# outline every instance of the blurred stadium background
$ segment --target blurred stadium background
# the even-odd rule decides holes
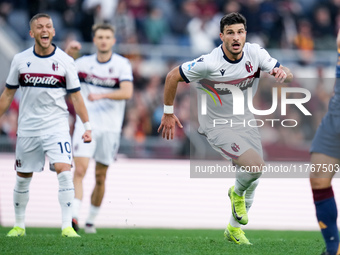
[[[0,86],[4,88],[13,55],[32,45],[33,41],[29,36],[29,20],[37,12],[46,12],[52,16],[56,32],[55,43],[63,49],[70,40],[79,40],[83,45],[81,54],[90,54],[95,50],[91,42],[91,26],[96,22],[107,22],[115,24],[117,41],[114,51],[129,58],[133,66],[135,91],[132,99],[128,101],[118,163],[112,166],[108,184],[114,190],[108,190],[103,207],[103,212],[98,224],[102,226],[197,227],[223,227],[229,207],[226,195],[228,185],[232,185],[233,179],[195,180],[189,178],[189,165],[190,151],[200,156],[215,155],[200,137],[190,132],[190,87],[184,83],[179,86],[175,104],[177,115],[185,126],[184,130],[177,130],[176,139],[171,142],[163,140],[157,133],[163,110],[163,87],[166,74],[170,69],[183,62],[195,58],[220,44],[219,33],[219,20],[227,12],[240,11],[248,20],[248,34],[247,41],[259,43],[284,65],[290,68],[296,77],[292,86],[307,88],[312,94],[312,98],[306,106],[312,113],[313,117],[306,117],[294,108],[289,108],[287,118],[297,119],[299,124],[296,128],[264,127],[261,130],[266,161],[309,162],[308,150],[315,131],[327,109],[334,85],[335,65],[337,58],[335,40],[340,24],[340,0],[161,0],[0,0]],[[317,229],[312,201],[307,179],[263,179],[258,191],[259,204],[254,203],[254,216],[257,220],[253,228],[284,228]],[[11,225],[14,219],[12,206],[11,191],[14,184],[13,157],[15,146],[18,109],[20,93],[16,93],[17,97],[6,114],[0,120],[0,149],[1,154],[0,187],[0,225]],[[28,207],[28,212],[40,204],[52,203],[49,195],[56,180],[48,173],[36,178],[32,185],[31,201],[37,201]],[[254,105],[259,109],[268,109],[271,104],[271,90],[273,81],[264,75],[256,97]],[[27,215],[28,225],[58,225],[59,209],[57,204],[48,208],[56,214],[54,223],[41,215],[53,214],[49,211],[34,211]],[[145,217],[128,223],[129,214],[144,212]],[[130,191],[144,207],[139,208],[134,201],[128,201]],[[118,215],[123,214],[119,220],[107,222],[107,217]],[[291,215],[290,206],[298,207],[300,214]],[[276,207],[270,212],[267,207],[268,199]],[[74,113],[70,104],[70,123],[72,126]],[[89,172],[87,185],[92,186],[93,179]],[[269,213],[274,221],[262,218]],[[277,112],[271,118],[282,118]],[[185,212],[187,217],[179,217]],[[281,225],[277,223],[282,217]]]

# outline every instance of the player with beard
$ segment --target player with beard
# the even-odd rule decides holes
[[[20,237],[26,235],[25,224],[25,216],[26,208],[29,198],[29,188],[33,173],[43,171],[45,163],[45,155],[49,158],[50,168],[57,173],[59,188],[58,196],[62,214],[62,237],[79,237],[71,225],[74,189],[71,172],[72,153],[68,119],[69,115],[65,98],[66,94],[69,94],[75,108],[76,113],[84,124],[83,134],[78,134],[85,143],[91,142],[91,128],[88,116],[80,90],[80,85],[73,59],[51,42],[56,33],[50,15],[40,13],[31,18],[30,25],[30,35],[35,41],[34,46],[14,56],[4,90],[0,98],[0,116],[4,114],[10,105],[18,88],[21,90],[21,95],[19,111],[16,150],[16,162],[15,169],[17,173],[13,198],[15,213],[15,227],[8,232],[7,237]]]
[[[207,100],[206,114],[198,114],[200,126],[198,132],[205,136],[210,145],[225,158],[232,161],[238,169],[236,176],[235,185],[230,188],[228,192],[231,202],[232,215],[225,231],[225,235],[227,239],[237,244],[251,244],[240,227],[248,223],[248,211],[252,204],[255,190],[258,184],[264,162],[260,135],[257,128],[240,125],[240,123],[246,123],[255,118],[246,105],[244,115],[233,115],[233,98],[231,91],[236,87],[241,90],[246,101],[248,97],[248,93],[252,93],[250,97],[254,96],[257,89],[261,70],[274,76],[278,82],[290,82],[293,77],[289,69],[283,66],[276,60],[270,56],[266,50],[256,44],[246,43],[246,20],[240,13],[231,13],[224,16],[220,22],[220,38],[223,43],[208,54],[203,55],[192,61],[186,62],[170,71],[166,78],[164,92],[164,112],[158,132],[162,132],[163,138],[173,139],[176,124],[182,129],[182,125],[174,113],[173,103],[176,93],[178,82],[198,82],[198,113],[201,113],[201,98],[207,91],[217,96],[219,104],[215,106],[213,100]],[[213,125],[215,119],[229,119],[235,125]],[[240,171],[240,167],[256,169],[256,171]]]

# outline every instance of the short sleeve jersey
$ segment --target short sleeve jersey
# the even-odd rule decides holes
[[[21,89],[21,96],[19,109],[18,128],[17,135],[24,137],[32,137],[55,133],[61,131],[69,131],[69,124],[68,119],[69,113],[65,99],[66,93],[73,93],[80,90],[80,84],[75,67],[74,60],[63,51],[54,45],[55,49],[50,55],[44,56],[40,56],[36,54],[33,47],[15,55],[12,61],[10,71],[6,83],[6,87],[10,89]]]
[[[195,60],[183,63],[180,67],[180,72],[182,77],[187,83],[192,82],[197,82],[198,109],[199,113],[202,113],[202,107],[206,104],[206,114],[202,114],[198,114],[199,121],[201,129],[206,132],[215,126],[213,124],[215,119],[222,119],[239,123],[255,118],[248,108],[247,100],[249,91],[247,90],[252,87],[252,95],[249,96],[253,98],[257,89],[261,70],[269,73],[275,67],[279,67],[280,65],[277,60],[271,57],[268,52],[257,44],[245,43],[242,56],[239,60],[233,61],[226,56],[222,48],[222,45],[214,49],[211,53],[201,56]],[[233,97],[231,90],[224,85],[235,87],[243,94],[244,100],[244,115],[233,115]],[[233,125],[238,129],[241,125]],[[206,103],[202,102],[202,98],[205,98]]]
[[[97,60],[97,54],[93,54],[88,56],[84,56],[76,60],[76,65],[81,85],[82,90],[81,90],[88,113],[91,124],[93,130],[111,131],[120,134],[123,122],[125,110],[126,100],[121,100],[103,99],[92,101],[88,100],[88,96],[90,93],[101,94],[109,93],[120,88],[122,81],[133,81],[132,68],[128,59],[114,53],[109,61],[102,63]],[[81,123],[79,118],[77,118],[76,127]]]

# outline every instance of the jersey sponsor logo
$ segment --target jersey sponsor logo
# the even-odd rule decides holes
[[[218,82],[205,79],[200,81],[199,83],[205,88],[211,91],[210,87],[213,87],[219,95],[222,95],[231,94],[231,91],[227,88],[226,88],[225,84],[231,85],[237,87],[243,91],[253,86],[253,81],[254,83],[255,79],[259,77],[260,73],[260,69],[258,69],[258,71],[252,75],[249,76],[245,78],[234,80],[223,82]]]
[[[239,145],[235,144],[237,143],[232,143],[231,148],[234,152],[238,152],[240,149]]]
[[[112,88],[118,86],[119,84],[119,79],[117,78],[104,78],[89,74],[81,72],[80,73],[79,71],[78,76],[81,82],[85,82],[85,83],[97,86],[104,87],[108,87]]]
[[[200,58],[196,61],[199,62],[203,62],[204,60],[203,56],[202,58]]]
[[[20,76],[19,81],[21,86],[45,87],[61,87],[66,88],[66,86],[65,77],[56,75],[43,74],[31,73],[23,73],[25,74],[20,74]]]
[[[220,72],[223,77],[226,70],[227,69],[225,69],[221,69]]]
[[[52,65],[53,72],[54,71],[58,71],[58,63],[56,62],[55,61]]]
[[[205,92],[211,97],[215,104],[216,105],[217,105],[216,101],[214,97],[211,93],[210,91],[212,91],[216,96],[218,98],[221,105],[222,107],[222,102],[220,97],[217,92],[214,88],[207,84],[204,86],[206,87],[210,90],[208,90],[204,88],[197,87],[197,89],[199,89]]]
[[[251,73],[253,70],[253,66],[252,66],[250,61],[246,61],[245,65],[247,72]]]

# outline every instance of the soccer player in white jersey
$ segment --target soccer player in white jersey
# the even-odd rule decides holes
[[[240,13],[231,13],[224,16],[220,22],[220,38],[223,43],[208,54],[203,55],[196,59],[185,63],[169,72],[166,78],[164,93],[164,112],[158,132],[162,131],[163,138],[173,139],[176,124],[182,129],[182,125],[174,114],[173,105],[178,82],[183,81],[188,82],[198,82],[198,105],[201,106],[201,96],[204,90],[217,96],[218,105],[215,106],[213,100],[207,100],[206,114],[199,114],[199,133],[205,136],[210,145],[225,158],[232,161],[238,168],[245,167],[256,167],[257,171],[237,171],[235,185],[230,188],[228,194],[231,201],[232,216],[225,231],[225,235],[227,239],[238,244],[251,244],[240,227],[248,223],[248,211],[253,202],[254,192],[259,180],[264,162],[260,137],[258,129],[235,124],[235,123],[248,123],[248,121],[255,118],[246,105],[243,115],[233,115],[233,97],[230,92],[242,90],[241,96],[246,100],[251,87],[253,98],[258,85],[260,70],[267,72],[274,76],[278,82],[290,82],[293,77],[288,68],[284,67],[269,55],[267,51],[256,44],[246,43],[246,20]],[[229,125],[214,125],[214,119],[229,119]],[[199,113],[203,110],[199,108]]]
[[[64,97],[69,93],[77,114],[84,124],[84,132],[80,136],[84,142],[91,142],[92,136],[87,111],[80,90],[80,85],[73,59],[52,43],[55,32],[50,15],[39,13],[30,20],[30,35],[35,41],[34,46],[14,56],[4,90],[0,98],[0,117],[8,109],[19,86],[22,94],[20,102],[18,124],[16,151],[16,163],[15,168],[17,173],[14,191],[15,227],[6,235],[10,237],[25,236],[25,212],[29,197],[29,186],[34,172],[43,172],[45,161],[45,155],[49,158],[50,168],[57,173],[59,185],[59,192],[58,196],[62,214],[62,237],[80,237],[71,226],[74,189],[71,172],[72,155],[68,119],[69,115]]]
[[[118,151],[120,139],[120,135],[124,117],[126,100],[132,97],[133,91],[133,80],[132,69],[129,60],[113,52],[111,48],[115,45],[114,28],[108,24],[97,24],[92,27],[93,37],[93,42],[97,49],[96,53],[88,56],[84,56],[76,60],[76,65],[81,84],[83,97],[91,119],[93,139],[92,144],[83,144],[79,138],[79,134],[83,132],[83,127],[78,117],[76,121],[73,139],[75,170],[74,177],[75,197],[72,222],[74,229],[79,230],[78,221],[79,213],[83,196],[83,187],[82,182],[85,175],[91,158],[94,158],[96,162],[95,171],[95,185],[91,197],[91,203],[89,212],[85,226],[85,233],[97,233],[94,224],[95,218],[98,214],[104,196],[106,175],[109,165],[114,161]],[[65,51],[74,56],[80,48],[79,42],[71,42]]]

